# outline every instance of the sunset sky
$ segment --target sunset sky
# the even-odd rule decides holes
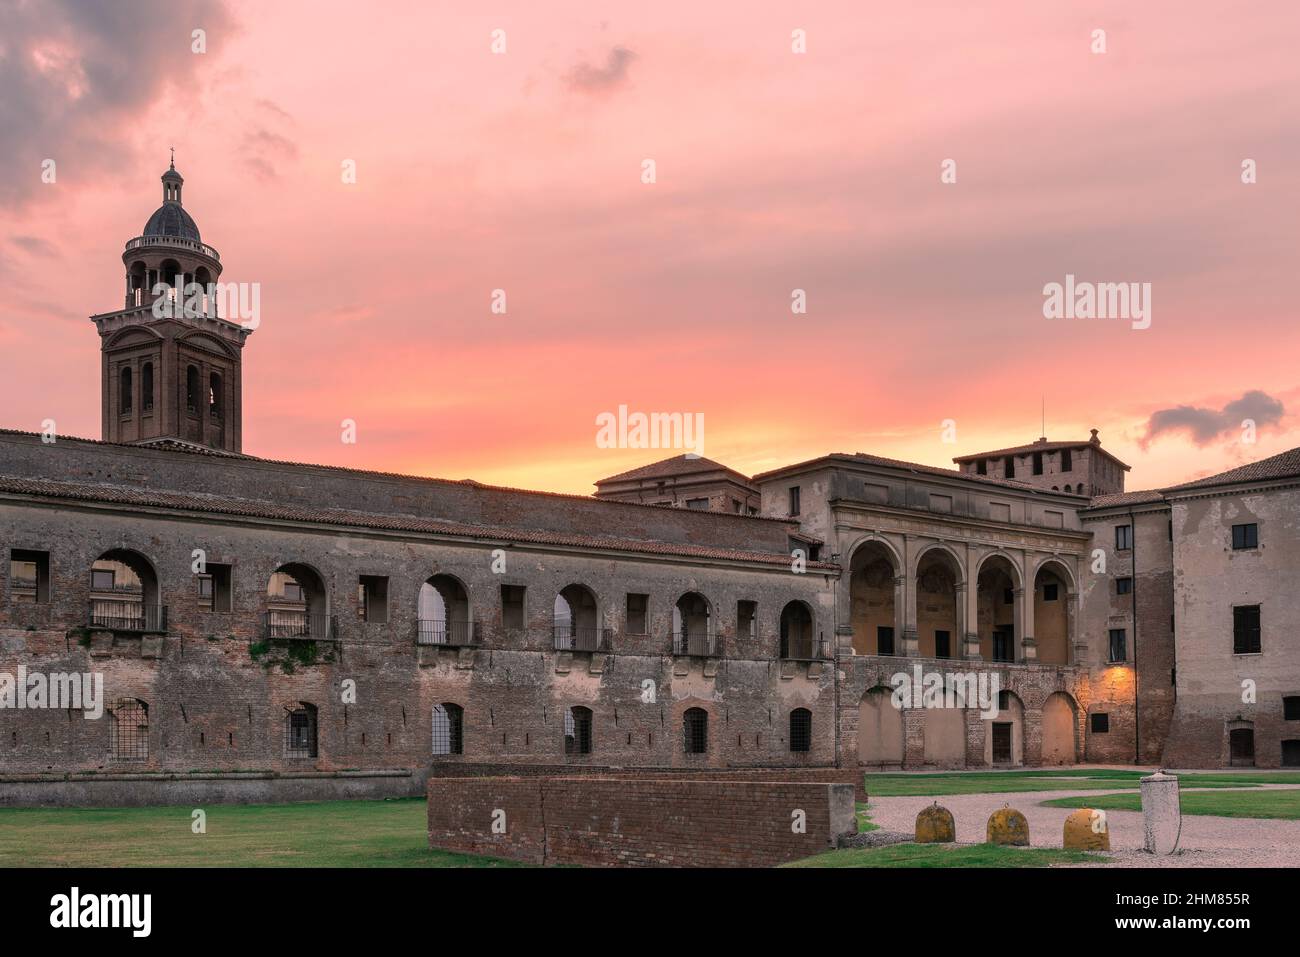
[[[1130,490],[1187,480],[1300,445],[1300,325],[1294,287],[1300,272],[1300,9],[1294,1],[1041,3],[500,3],[306,2],[0,3],[0,427],[34,430],[51,417],[61,433],[99,438],[99,340],[88,316],[122,307],[122,248],[160,203],[169,146],[185,179],[184,206],[225,263],[224,280],[261,283],[261,321],[244,350],[244,451],[254,455],[583,493],[598,479],[675,452],[597,448],[595,416],[618,409],[705,414],[704,454],[749,474],[832,451],[863,451],[930,464],[1036,439],[1044,401],[1049,439],[1083,439],[1096,427],[1106,447],[1132,466]],[[1126,320],[1043,318],[1043,286],[1069,274],[1082,281],[1152,283],[1152,327],[1135,331]],[[1241,418],[1258,421],[1257,444],[1240,443]],[[791,290],[807,290],[807,314],[791,314]],[[342,419],[357,421],[356,445],[340,441]],[[506,315],[489,311],[493,289],[506,290]],[[794,29],[806,30],[807,53],[791,52]],[[206,30],[207,53],[190,52],[196,28]],[[57,161],[56,183],[41,182],[43,160]],[[956,160],[957,182],[940,182],[944,160]],[[956,421],[957,443],[942,442],[943,420]],[[1242,183],[1244,160],[1255,161],[1258,182]],[[343,183],[343,161],[356,161],[357,183]],[[655,160],[657,182],[641,182],[645,159]],[[1095,29],[1105,29],[1106,53],[1092,53]],[[506,53],[491,52],[496,29],[505,31]]]

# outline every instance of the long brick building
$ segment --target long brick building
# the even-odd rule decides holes
[[[1300,764],[1300,678],[1295,635],[1300,450],[1169,490],[1125,493],[1124,466],[1092,437],[964,456],[949,470],[857,453],[832,454],[749,478],[714,462],[671,459],[599,482],[595,498],[262,459],[242,454],[242,351],[250,329],[220,316],[206,299],[197,315],[153,309],[165,286],[205,288],[220,275],[220,258],[182,207],[180,173],[164,174],[164,203],[127,247],[124,308],[93,317],[102,341],[103,441],[7,430],[0,440],[0,698],[30,690],[20,676],[103,675],[104,715],[35,701],[0,708],[0,802],[23,803],[419,793],[430,770],[460,763],[673,769],[767,767],[972,767],[1138,761],[1200,766]],[[896,706],[898,673],[997,679],[995,700],[952,707]]]

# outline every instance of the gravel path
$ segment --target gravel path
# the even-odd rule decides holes
[[[1300,867],[1300,821],[1183,815],[1179,853],[1159,859],[1143,851],[1143,825],[1140,811],[1106,810],[1112,850],[1110,861],[1095,866],[1158,867],[1207,867],[1211,866]],[[918,811],[937,801],[954,815],[958,843],[983,843],[989,815],[1008,804],[1023,813],[1028,821],[1031,846],[1061,848],[1064,820],[1074,809],[1038,806],[1044,801],[1071,796],[1087,797],[1112,792],[1093,790],[1055,790],[1005,793],[870,798],[869,813],[871,821],[887,831],[912,832]]]

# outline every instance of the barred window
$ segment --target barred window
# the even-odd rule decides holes
[[[708,740],[708,715],[705,710],[698,708],[689,708],[683,715],[684,749],[686,754],[707,754]]]
[[[1261,652],[1260,605],[1238,606],[1233,608],[1233,654],[1255,654]]]
[[[463,754],[463,708],[453,703],[444,703],[433,706],[432,733],[432,754],[437,755]]]
[[[124,761],[143,761],[148,759],[148,707],[146,703],[137,699],[120,699],[111,713],[110,734],[110,750],[114,759]]]
[[[285,758],[317,758],[317,707],[301,701],[297,707],[286,710],[285,721]]]
[[[586,707],[576,706],[565,710],[565,755],[578,755],[591,753],[592,747],[592,711]]]
[[[812,728],[812,715],[809,709],[799,708],[792,711],[789,718],[790,728],[790,751],[795,752],[807,752],[811,750]]]

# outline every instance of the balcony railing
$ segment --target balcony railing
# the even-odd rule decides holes
[[[715,635],[703,633],[684,632],[673,632],[672,637],[673,655],[696,657],[721,657],[722,640]]]
[[[553,626],[554,646],[556,650],[594,652],[607,645],[608,632],[596,626],[584,626],[562,623]]]
[[[782,638],[780,642],[780,657],[789,660],[807,660],[811,661],[829,659],[829,643],[823,640],[810,637],[792,637]]]
[[[269,639],[336,640],[336,625],[334,616],[289,610],[291,611],[269,611],[262,616],[262,637]]]
[[[427,645],[456,647],[476,644],[474,623],[467,621],[436,619],[418,619],[417,624],[417,645]]]
[[[132,632],[164,632],[167,627],[167,606],[108,600],[92,600],[89,604],[88,626],[92,628]]]
[[[153,246],[172,246],[184,248],[200,253],[218,261],[220,260],[218,252],[212,247],[201,242],[180,237],[173,237],[152,235],[133,238],[124,245],[127,250]]]

